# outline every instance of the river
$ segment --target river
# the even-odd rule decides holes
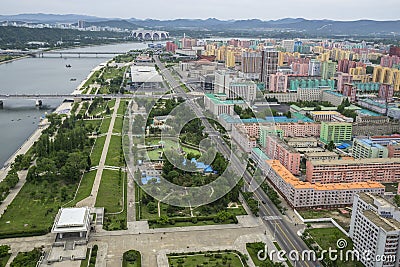
[[[107,60],[113,57],[111,54],[108,58],[93,55],[82,58],[72,55],[65,59],[55,55],[50,57],[38,58],[27,58],[0,65],[0,93],[4,94],[23,93],[32,93],[36,94],[57,93],[61,94],[72,93],[87,76],[94,67]],[[41,117],[51,112],[61,103],[62,99],[58,100],[43,100],[43,105],[40,109],[35,107],[35,100],[29,99],[25,100],[5,100],[3,109],[0,109],[0,168],[37,128]],[[123,53],[133,49],[143,49],[148,47],[143,43],[125,43],[123,44],[106,45],[62,50],[65,51],[81,51],[92,52],[97,51],[104,52],[106,51]],[[66,65],[71,65],[71,68],[66,68]],[[77,81],[70,81],[74,77]]]

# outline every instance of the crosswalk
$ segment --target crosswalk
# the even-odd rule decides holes
[[[278,220],[282,220],[282,217],[280,216],[263,216],[263,219],[266,221]]]

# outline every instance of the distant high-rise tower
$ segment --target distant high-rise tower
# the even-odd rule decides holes
[[[263,51],[262,52],[262,56],[261,77],[261,81],[265,82],[266,83],[266,87],[268,90],[270,82],[269,79],[270,74],[275,74],[277,73],[278,65],[279,52],[277,51],[265,50]]]
[[[81,20],[79,20],[78,23],[78,28],[82,29],[85,28],[85,21]]]
[[[255,51],[245,51],[242,53],[241,64],[241,69],[245,77],[245,78],[258,80],[260,79],[261,71],[261,63],[262,57],[261,52]]]

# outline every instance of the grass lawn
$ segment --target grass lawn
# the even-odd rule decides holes
[[[36,248],[31,251],[27,252],[19,252],[10,265],[12,267],[36,267],[37,262],[39,259],[41,255],[41,249],[37,248]]]
[[[122,146],[122,137],[120,136],[112,136],[108,150],[105,164],[109,166],[121,166],[124,164],[123,157],[121,158]]]
[[[133,250],[128,250],[130,251],[126,251],[123,255],[123,258],[122,267],[141,267],[141,255],[139,251]]]
[[[90,254],[90,248],[87,248],[86,259],[81,261],[80,267],[87,267],[89,262]]]
[[[96,174],[97,171],[92,171],[84,174],[81,182],[75,199],[73,202],[73,206],[80,201],[90,196],[91,191],[92,189]]]
[[[113,133],[122,133],[123,122],[123,118],[121,117],[117,117],[115,121],[114,127],[113,129]]]
[[[111,99],[113,100],[108,101],[108,106],[110,109],[111,111],[114,107],[116,102],[116,99]]]
[[[84,84],[83,87],[86,87],[90,85],[91,84],[93,84],[96,79],[97,79],[101,72],[100,70],[96,71],[95,71]]]
[[[238,255],[231,252],[226,253],[210,253],[194,255],[169,256],[168,257],[169,265],[172,267],[182,266],[183,267],[212,266],[228,266],[239,267],[244,266],[241,261]]]
[[[93,166],[97,166],[99,163],[104,145],[105,144],[106,136],[101,136],[103,137],[98,137],[95,142],[91,155],[90,155],[92,163],[91,165]]]
[[[125,69],[126,67],[119,68],[109,67],[110,68],[106,68],[103,73],[103,76],[102,76],[105,80],[115,78],[117,76],[122,76],[125,71]]]
[[[104,169],[96,201],[96,207],[104,207],[108,213],[114,213],[122,210],[122,190],[123,186],[122,183],[123,177],[119,177],[119,171],[105,170]]]
[[[122,176],[121,178],[118,171],[104,170],[101,181],[99,191],[97,195],[96,204],[97,207],[105,207],[104,230],[117,230],[126,229],[126,174],[121,172]],[[124,208],[123,212],[115,215],[106,213],[115,213],[120,212],[123,208],[123,201],[124,203]],[[125,185],[125,190],[123,193],[123,182]]]
[[[105,112],[107,105],[107,101],[103,101],[99,103],[98,103],[89,114],[90,116],[101,115]]]
[[[300,210],[302,211],[298,211],[301,216],[305,219],[311,219],[326,218],[330,218],[331,216],[332,210]]]
[[[177,143],[172,140],[163,140],[164,144],[164,148],[162,149],[158,149],[146,151],[150,160],[159,160],[159,158],[161,154],[164,150],[170,150],[172,149],[177,150],[178,146]],[[191,153],[196,155],[200,155],[200,153],[198,150],[181,145],[182,150],[187,153]],[[148,139],[150,140],[146,140],[146,145],[150,144],[151,145],[155,145],[159,144],[160,140],[158,139]]]
[[[100,130],[100,134],[103,134],[108,132],[111,121],[111,117],[107,117],[109,118],[104,118],[101,125]]]
[[[343,250],[345,251],[349,250],[353,248],[353,244],[351,240],[347,237],[337,228],[333,227],[334,228],[328,228],[308,229],[307,231],[315,242],[323,249],[327,250],[330,248],[334,249],[338,249],[337,246],[337,241],[340,239],[345,239],[347,242],[347,247]],[[336,266],[347,267],[360,267],[365,266],[358,262],[346,262],[338,261]]]
[[[384,183],[385,189],[385,191],[388,192],[397,193],[398,185],[397,183],[386,183],[385,185]]]
[[[127,100],[121,99],[120,104],[118,108],[117,114],[120,115],[125,115],[125,114],[127,107],[127,103],[129,103],[129,101]]]
[[[54,222],[54,218],[61,205],[72,199],[78,184],[65,184],[59,181],[55,181],[51,183],[44,181],[34,183],[34,182],[27,181],[19,193],[14,200],[8,207],[6,211],[0,219],[0,234],[36,232],[48,232]],[[63,202],[61,196],[61,188],[66,187],[67,196]]]
[[[265,243],[261,242],[257,242],[255,243],[246,243],[246,248],[253,262],[256,266],[261,266],[263,263],[264,265],[263,266],[273,266],[273,262],[268,258],[267,259],[263,261],[259,260],[257,255],[260,250],[266,251],[265,250]],[[264,256],[264,254],[261,255]]]
[[[6,266],[6,265],[8,261],[11,256],[11,253],[6,254],[4,253],[5,255],[2,257],[0,257],[0,267],[2,267]],[[0,246],[0,247],[2,251],[2,253],[10,250],[10,247],[7,245],[4,245]]]

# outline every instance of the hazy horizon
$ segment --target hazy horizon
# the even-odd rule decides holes
[[[377,2],[373,0],[337,0],[333,2],[321,4],[320,1],[312,0],[294,1],[296,0],[266,1],[257,0],[249,1],[232,0],[228,3],[218,2],[210,0],[204,0],[195,5],[183,0],[176,0],[168,2],[163,0],[154,0],[149,4],[126,0],[104,1],[87,0],[83,2],[76,0],[65,1],[61,0],[21,0],[17,1],[3,0],[1,15],[9,15],[39,13],[48,14],[73,14],[95,16],[105,18],[116,18],[127,19],[131,18],[168,20],[180,18],[185,19],[199,19],[216,18],[220,20],[244,20],[248,19],[275,20],[285,18],[325,19],[330,20],[349,21],[365,19],[370,20],[399,20],[399,13],[398,0],[383,0],[379,2],[379,8],[382,12],[377,12]]]

